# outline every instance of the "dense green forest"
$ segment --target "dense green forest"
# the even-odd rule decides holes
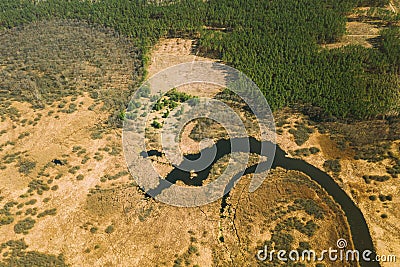
[[[0,5],[0,27],[5,28],[19,27],[32,21],[58,18],[84,20],[91,23],[113,28],[119,33],[132,39],[143,52],[143,64],[147,63],[148,50],[163,36],[188,37],[199,37],[200,52],[206,55],[219,58],[224,62],[242,71],[255,81],[261,89],[274,110],[285,106],[300,105],[318,107],[320,118],[350,118],[363,119],[385,114],[399,114],[400,34],[399,28],[392,25],[383,31],[377,48],[369,49],[358,46],[350,46],[329,50],[321,48],[320,44],[330,43],[338,40],[345,32],[346,14],[356,7],[368,5],[379,6],[386,4],[387,0],[288,0],[284,1],[258,0],[215,0],[203,1],[193,0],[171,1],[161,1],[157,4],[142,0],[106,0],[93,2],[75,0],[67,1],[49,0],[43,1],[21,0],[1,0]]]

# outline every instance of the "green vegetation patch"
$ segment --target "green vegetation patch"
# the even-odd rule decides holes
[[[356,152],[355,159],[361,159],[365,160],[369,162],[378,162],[383,160],[389,158],[390,151],[390,147],[391,143],[385,142],[383,143],[371,145],[366,145],[359,147],[355,148]]]
[[[299,145],[299,146],[304,144],[309,138],[310,134],[314,132],[314,129],[305,125],[304,123],[300,123],[302,124],[297,124],[295,129],[290,129],[289,132],[290,133],[294,136],[296,144]]]
[[[30,193],[35,191],[38,193],[36,194],[42,195],[43,191],[47,191],[51,189],[50,188],[49,185],[42,180],[40,179],[35,179],[31,181],[30,181],[28,185],[29,189],[28,188],[28,193]]]
[[[323,165],[323,166],[326,171],[330,171],[337,174],[338,173],[341,171],[341,167],[340,163],[338,159],[333,159],[335,160],[326,160]]]
[[[390,176],[386,175],[382,176],[378,175],[364,175],[363,178],[366,183],[369,184],[372,182],[370,181],[384,182],[390,179]]]
[[[32,171],[36,166],[36,163],[37,162],[26,159],[24,160],[20,160],[18,164],[18,171],[23,174],[27,175],[31,173]]]
[[[315,147],[311,147],[309,148],[304,148],[298,149],[294,151],[294,155],[299,156],[307,156],[318,153],[319,151],[320,153],[320,149],[319,149]]]
[[[22,234],[27,234],[29,230],[33,228],[36,222],[35,220],[30,217],[28,217],[22,220],[17,222],[14,226],[14,232],[18,234],[24,233]]]
[[[391,175],[393,178],[397,178],[400,173],[400,164],[398,163],[392,167],[387,167],[387,173]]]
[[[11,240],[1,244],[0,249],[0,253],[3,253],[3,258],[0,262],[0,266],[3,267],[22,266],[20,267],[37,266],[46,266],[63,267],[70,266],[66,263],[62,254],[57,256],[50,254],[46,254],[35,251],[27,251],[28,246],[23,239],[19,240]]]
[[[311,199],[297,199],[293,202],[296,204],[301,206],[307,214],[311,215],[318,219],[323,219],[325,214],[324,210],[313,200]]]
[[[113,225],[111,225],[107,226],[107,228],[105,229],[105,233],[110,234],[113,232],[114,232],[115,228]]]
[[[52,208],[52,209],[45,210],[45,211],[38,214],[37,217],[38,218],[44,217],[50,215],[56,215],[57,211],[57,209],[56,208]]]

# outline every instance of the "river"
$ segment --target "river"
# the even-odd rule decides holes
[[[373,259],[375,256],[375,250],[369,230],[368,226],[361,211],[352,200],[339,185],[335,182],[333,178],[323,171],[308,163],[303,160],[286,157],[286,152],[277,145],[275,155],[271,168],[281,167],[285,169],[299,171],[307,175],[318,184],[338,203],[345,214],[351,230],[352,240],[356,250],[360,251],[360,266],[377,267],[381,265],[377,262],[367,262],[362,259],[361,255],[363,251],[368,250],[373,252],[369,258]],[[205,169],[196,173],[198,176],[192,177],[190,173],[179,168],[179,166],[175,167],[157,187],[147,192],[147,194],[154,196],[158,194],[163,190],[169,187],[171,183],[175,184],[179,180],[188,185],[195,186],[201,186],[203,180],[207,179],[213,165],[224,156],[231,153],[231,142],[238,144],[242,142],[250,142],[250,152],[260,154],[261,146],[272,147],[271,142],[261,142],[254,138],[249,138],[238,138],[230,140],[222,139],[216,142],[217,152],[213,162]],[[244,172],[233,177],[227,187],[226,193],[241,176],[246,174],[255,173],[257,165],[254,165],[247,168]],[[212,148],[205,148],[200,153],[185,155],[186,159],[193,160],[198,159],[202,153],[208,153],[205,150]],[[156,155],[162,155],[159,151],[147,151],[147,156]],[[238,145],[233,147],[246,147]]]

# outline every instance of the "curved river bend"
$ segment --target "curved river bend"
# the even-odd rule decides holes
[[[361,211],[353,201],[333,179],[333,178],[326,173],[303,160],[290,158],[286,157],[286,153],[278,146],[276,146],[276,153],[272,164],[272,168],[281,167],[288,170],[293,170],[302,172],[307,175],[324,189],[338,203],[345,214],[350,227],[353,242],[356,250],[360,251],[360,264],[362,267],[366,266],[377,267],[381,265],[377,262],[367,262],[363,260],[361,256],[363,251],[368,250],[374,252],[368,257],[372,259],[375,258],[375,250],[367,224]],[[272,144],[269,142],[262,143],[254,138],[237,138],[231,140],[221,139],[215,145],[217,149],[217,153],[214,160],[210,166],[203,170],[197,173],[197,177],[191,177],[190,173],[180,169],[178,165],[168,174],[165,180],[161,180],[160,184],[156,188],[146,192],[153,196],[159,194],[163,190],[169,187],[171,183],[175,183],[179,180],[188,185],[197,186],[201,186],[203,180],[207,179],[213,165],[215,163],[224,156],[231,153],[231,142],[250,142],[250,152],[260,154],[261,146],[268,146],[272,148]],[[193,160],[198,159],[203,151],[212,148],[204,148],[201,153],[185,155],[186,159]],[[142,153],[143,156],[162,155],[159,151],[152,150]],[[243,175],[252,173],[256,171],[256,164],[245,170]],[[231,179],[230,186],[241,177],[242,174],[238,174]]]

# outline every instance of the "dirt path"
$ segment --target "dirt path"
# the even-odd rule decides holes
[[[367,37],[372,38],[380,36],[381,35],[373,35],[365,34],[367,35],[357,34],[353,34],[351,35],[345,35],[348,37]]]

